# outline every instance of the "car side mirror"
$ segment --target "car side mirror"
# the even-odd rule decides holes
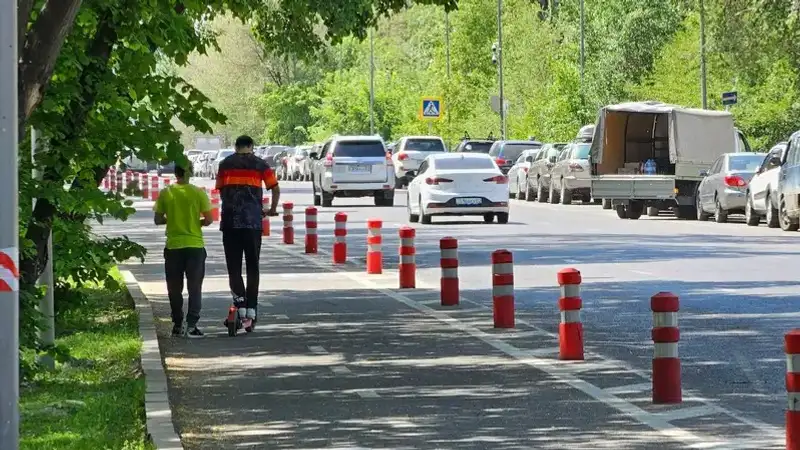
[[[708,176],[708,171],[706,170],[701,170],[700,173],[699,173],[701,177],[705,177]]]
[[[770,164],[777,167],[782,165],[782,161],[780,157],[774,156],[776,157],[772,157],[769,162]]]

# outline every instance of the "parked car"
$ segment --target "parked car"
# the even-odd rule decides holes
[[[495,141],[491,147],[489,153],[495,160],[496,163],[504,174],[508,172],[523,151],[533,149],[538,149],[542,147],[542,143],[537,141],[520,141],[502,140],[500,141]]]
[[[542,203],[548,202],[549,196],[551,171],[555,164],[558,157],[567,144],[565,143],[551,143],[543,146],[533,161],[528,173],[528,182],[526,194],[526,201],[532,201],[535,199]]]
[[[433,216],[455,216],[476,215],[483,216],[485,223],[492,223],[496,216],[499,223],[507,224],[509,217],[509,204],[508,179],[489,155],[480,153],[439,153],[426,158],[419,167],[419,173],[409,185],[407,193],[407,206],[410,222],[420,221],[424,224],[431,224]]]
[[[702,171],[703,179],[698,186],[697,199],[698,220],[707,220],[712,214],[717,223],[726,223],[730,214],[744,214],[747,201],[747,186],[763,162],[766,153],[727,153],[719,156],[707,172]]]
[[[785,152],[780,162],[780,166],[778,178],[778,202],[779,200],[778,212],[780,227],[785,231],[797,231],[800,225],[800,131],[796,131],[790,138]]]
[[[310,181],[310,166],[308,157],[311,146],[300,146],[294,148],[292,153],[291,151],[289,155],[287,168],[290,178],[295,181]]]
[[[486,139],[471,139],[468,134],[466,134],[455,148],[454,152],[484,153],[488,154],[495,139],[491,135]]]
[[[584,204],[591,202],[591,170],[589,160],[591,143],[572,143],[567,145],[560,155],[551,172],[552,187],[549,192],[550,198],[550,203],[570,204],[573,199],[580,199]]]
[[[527,183],[528,173],[534,160],[541,149],[531,149],[523,151],[517,159],[515,163],[509,170],[507,174],[509,181],[509,194],[510,198],[518,198],[522,200],[526,199],[527,189]]]
[[[204,151],[197,159],[195,167],[195,173],[202,177],[212,177],[212,168],[213,162],[216,158],[219,151],[217,150],[213,150],[209,151]]]
[[[217,174],[219,170],[219,166],[220,162],[229,156],[235,153],[235,149],[224,149],[219,151],[211,164],[210,171],[210,175],[212,179],[216,179]]]
[[[324,143],[320,153],[313,152],[309,155],[312,160],[312,189],[314,206],[332,207],[334,197],[363,197],[372,196],[376,206],[394,206],[394,171],[391,158],[386,150],[383,139],[379,136],[334,136]]]
[[[756,173],[750,181],[747,190],[747,202],[745,206],[745,219],[747,224],[751,226],[758,226],[761,220],[764,217],[769,228],[779,228],[778,201],[778,179],[781,162],[787,149],[787,142],[780,142],[770,149]]]
[[[395,152],[391,155],[395,173],[395,188],[399,189],[407,185],[414,177],[422,161],[432,154],[442,153],[446,152],[446,148],[443,139],[437,136],[410,136],[401,138],[396,144]]]

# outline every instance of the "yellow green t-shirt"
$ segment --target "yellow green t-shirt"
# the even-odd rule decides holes
[[[200,220],[203,213],[211,211],[211,205],[208,197],[204,191],[196,186],[189,184],[173,184],[160,191],[159,196],[154,207],[154,212],[165,214],[167,219],[166,228],[166,249],[193,248],[204,248],[204,241]]]

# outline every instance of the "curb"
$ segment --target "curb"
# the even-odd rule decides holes
[[[156,333],[154,317],[149,299],[145,296],[133,274],[129,271],[121,271],[126,287],[134,302],[139,318],[139,332],[142,340],[141,363],[144,372],[146,385],[145,399],[146,429],[149,438],[157,450],[185,450],[174,426],[168,395],[167,377],[163,366],[158,338]]]

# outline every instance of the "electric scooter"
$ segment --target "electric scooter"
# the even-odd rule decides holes
[[[229,337],[236,337],[238,330],[244,329],[246,333],[252,333],[255,329],[257,319],[255,318],[240,317],[239,310],[240,309],[244,312],[245,308],[239,308],[236,305],[233,305],[229,308],[227,317],[224,322],[224,324],[227,328]]]

